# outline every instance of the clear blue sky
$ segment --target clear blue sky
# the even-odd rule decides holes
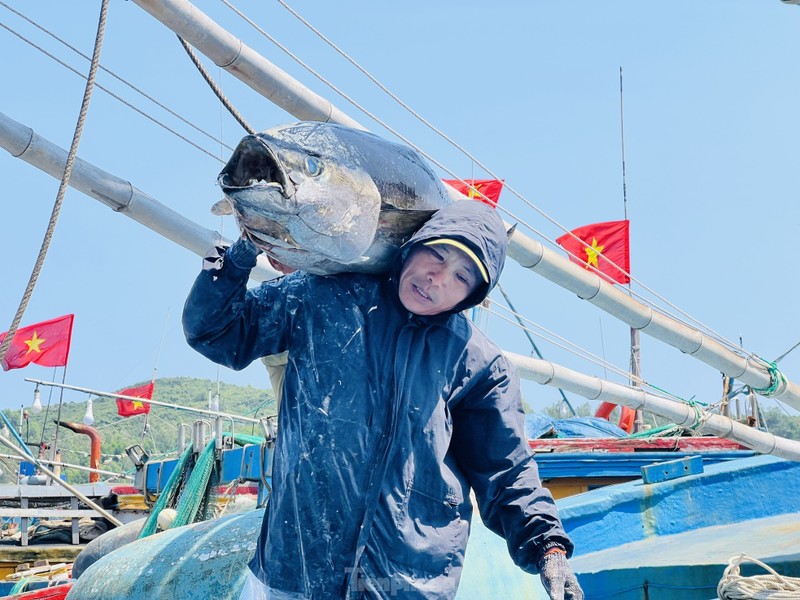
[[[628,208],[634,276],[703,323],[761,356],[772,359],[800,340],[797,318],[798,159],[800,78],[800,9],[775,0],[644,3],[631,0],[554,2],[382,2],[310,0],[292,5],[419,112],[466,147],[543,211],[568,228],[623,217],[620,145],[619,67],[624,69]],[[158,357],[158,375],[217,378],[217,367],[187,348],[179,325],[182,305],[201,259],[78,192],[69,191],[45,266],[22,324],[30,324],[68,313],[76,314],[67,383],[108,390],[149,379]],[[234,222],[210,215],[209,207],[222,197],[215,177],[230,154],[101,73],[98,80],[220,157],[217,161],[161,129],[99,90],[95,90],[79,155],[209,228],[235,236]],[[172,34],[133,2],[111,2],[102,63],[232,146],[245,134],[222,109]],[[83,94],[84,81],[7,32],[0,30],[4,61],[1,111],[66,149],[69,145]],[[255,21],[352,96],[463,177],[486,175],[392,102],[273,1],[243,1],[236,4]],[[9,327],[36,258],[59,182],[2,151],[4,280],[0,297],[0,331]],[[525,316],[624,369],[628,360],[628,327],[542,278],[510,264],[502,283]],[[720,373],[643,335],[642,366],[644,379],[679,396],[713,402],[720,396]],[[90,55],[100,2],[4,0]],[[378,134],[389,135],[291,61],[220,2],[206,0],[195,4],[259,51]],[[295,119],[207,62],[231,99],[257,129],[263,129]],[[52,379],[54,370],[33,366],[0,374],[0,409],[30,405],[33,387],[24,377]],[[85,73],[89,64],[0,6],[0,20]],[[563,232],[505,191],[500,203],[552,240]],[[528,355],[530,345],[520,332],[490,318],[487,332],[505,349]],[[547,359],[602,377],[605,370],[538,339]],[[263,368],[255,364],[239,374],[222,368],[223,382],[269,387]],[[527,402],[540,409],[558,400],[555,389],[525,384]],[[789,377],[800,379],[800,349],[781,364]],[[66,400],[84,400],[83,394],[67,393]]]

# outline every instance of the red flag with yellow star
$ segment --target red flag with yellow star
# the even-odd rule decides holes
[[[118,409],[118,414],[123,417],[127,417],[142,414],[146,414],[150,412],[150,403],[133,400],[127,400],[118,398],[116,401]],[[150,383],[117,392],[121,395],[134,397],[151,400],[154,392],[154,383],[152,380]]]
[[[16,368],[22,368],[34,363],[44,366],[65,366],[68,359],[74,315],[70,314],[58,318],[18,329],[7,351],[2,363],[2,368],[6,371]],[[0,345],[5,340],[7,332],[0,334]]]
[[[490,179],[492,180],[464,180],[463,182],[459,180],[442,180],[447,184],[454,188],[471,199],[477,199],[495,208],[499,202],[499,198],[504,182],[503,180]]]
[[[575,229],[569,234],[562,235],[556,240],[570,255],[570,260],[591,270],[610,282],[625,283],[630,282],[629,221],[625,220],[591,224]]]

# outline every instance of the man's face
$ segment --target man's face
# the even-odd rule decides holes
[[[476,290],[482,279],[474,262],[460,249],[446,245],[426,246],[418,243],[411,252],[404,263],[399,280],[399,298],[404,307],[412,313],[423,316],[435,315],[450,310],[462,302]]]

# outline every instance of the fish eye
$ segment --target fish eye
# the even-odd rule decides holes
[[[322,171],[322,164],[320,160],[312,156],[307,156],[305,162],[305,167],[307,172],[310,176],[315,177],[319,175]]]

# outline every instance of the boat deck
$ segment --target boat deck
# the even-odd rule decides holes
[[[681,598],[688,600],[716,598],[716,586],[730,560],[743,553],[768,565],[782,575],[793,577],[800,576],[800,512],[710,527],[637,541],[621,546],[574,557],[571,562],[581,581],[588,589],[603,590],[603,597],[610,596],[617,600]],[[742,563],[742,576],[766,574],[762,568],[752,563]]]

